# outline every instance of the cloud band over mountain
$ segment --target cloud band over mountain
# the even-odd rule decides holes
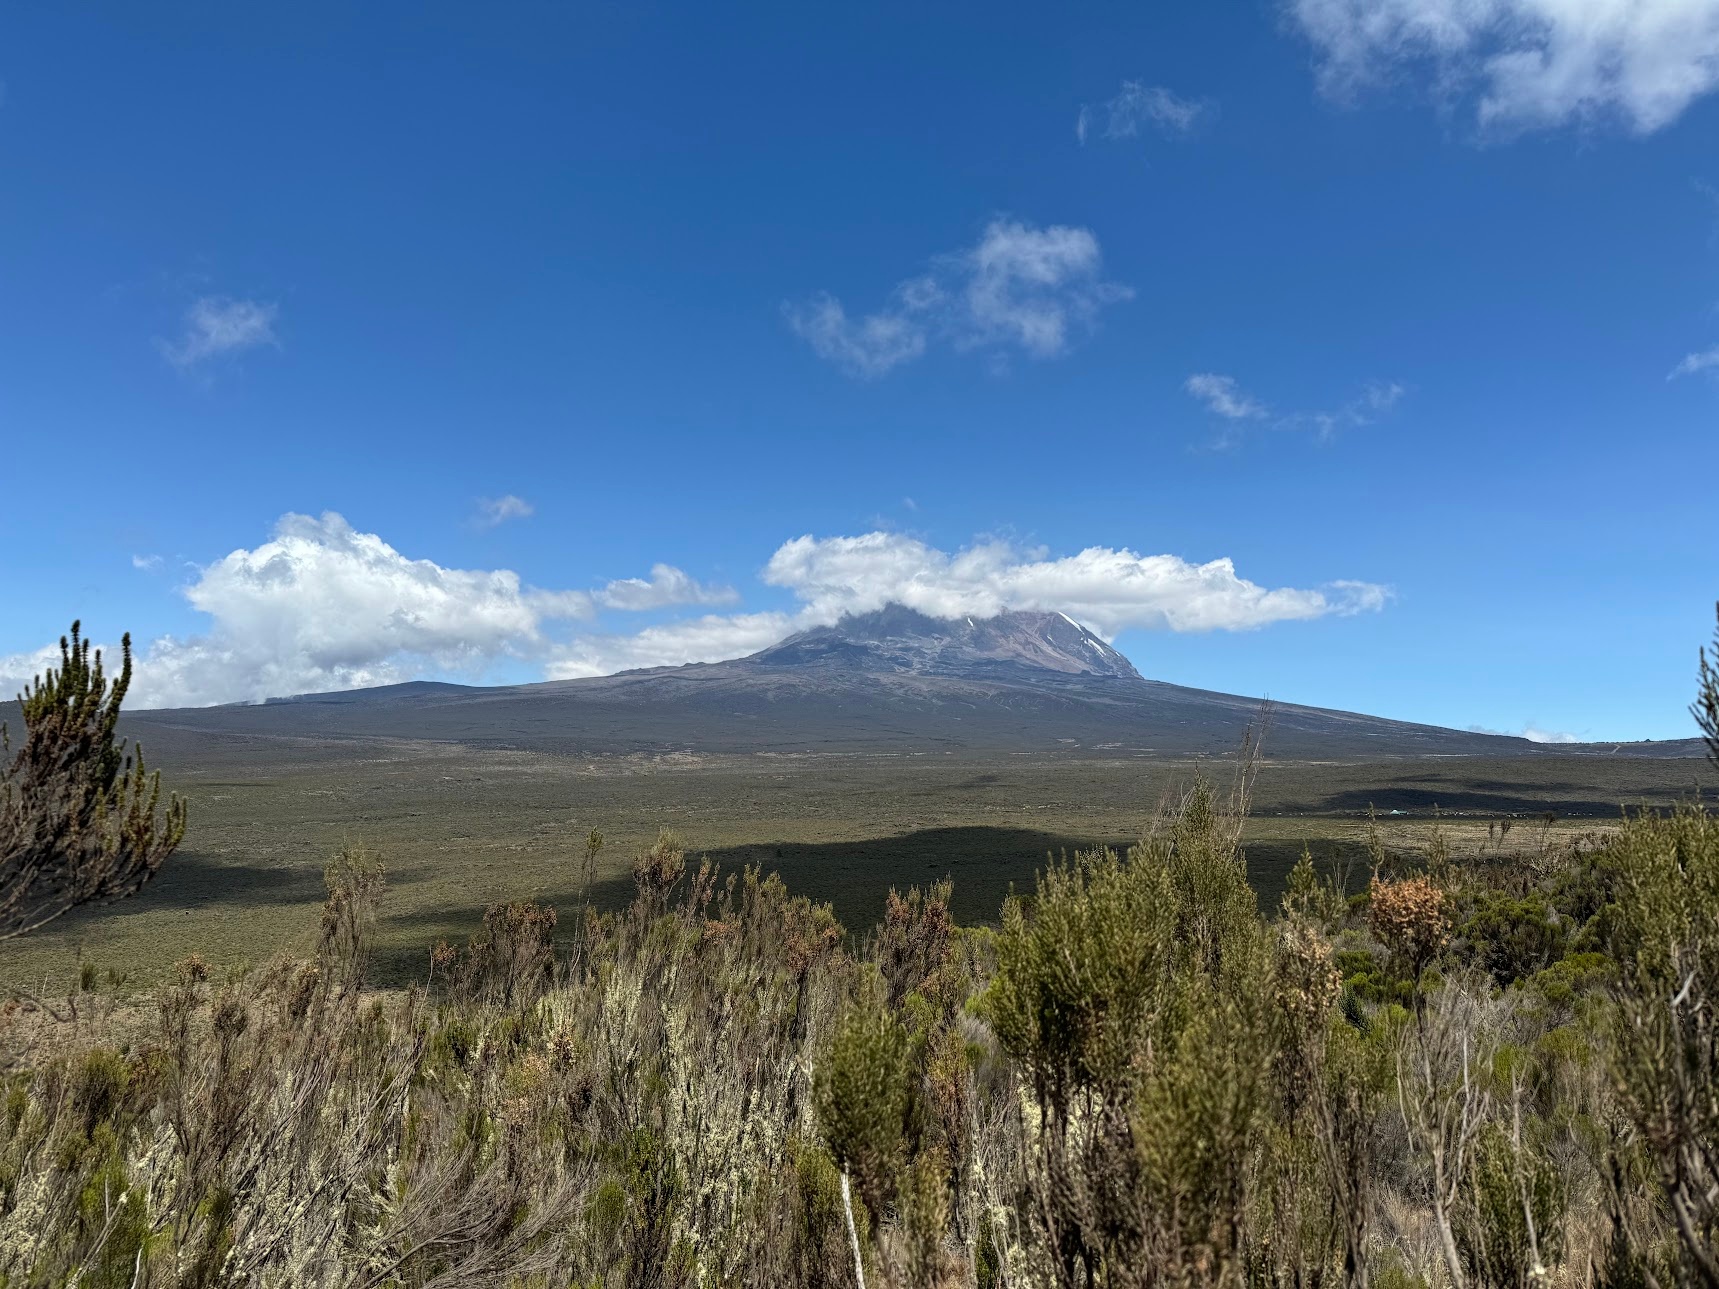
[[[604,612],[625,614],[737,604],[741,597],[732,587],[704,584],[672,565],[657,563],[648,578],[619,579],[593,590],[532,588],[510,569],[464,570],[406,556],[376,534],[359,532],[339,514],[282,516],[268,541],[203,565],[181,594],[211,621],[203,635],[158,637],[139,652],[133,707],[191,706],[389,684],[426,676],[480,676],[497,663],[512,662],[551,678],[597,675],[627,668],[732,658],[756,651],[795,631],[897,602],[937,618],[985,617],[1020,608],[1066,611],[1109,639],[1122,630],[1234,631],[1381,609],[1390,593],[1375,583],[1338,580],[1316,588],[1266,588],[1239,575],[1228,557],[1197,563],[1174,556],[1095,546],[1061,558],[992,539],[949,552],[900,533],[795,538],[780,545],[761,570],[760,582],[793,598],[789,609],[702,615],[625,630],[584,630],[558,639],[552,624],[592,621]],[[58,657],[45,649],[0,658],[0,692],[13,693]]]

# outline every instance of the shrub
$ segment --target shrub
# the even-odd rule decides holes
[[[1681,1248],[1688,1274],[1713,1287],[1719,1279],[1719,1153],[1719,1051],[1715,1017],[1719,1015],[1719,819],[1688,805],[1666,818],[1644,814],[1629,820],[1606,847],[1602,859],[1616,874],[1616,903],[1602,915],[1608,950],[1617,967],[1613,989],[1617,1009],[1614,1063],[1622,1104],[1631,1117],[1654,1166]]]
[[[506,1007],[522,1006],[535,1001],[550,984],[554,968],[553,935],[558,919],[555,908],[527,900],[495,905],[485,911],[481,930],[469,944],[457,978],[457,985],[472,996],[488,999]]]
[[[816,1076],[816,1109],[820,1128],[838,1166],[854,1178],[867,1205],[877,1213],[893,1198],[900,1170],[904,1167],[918,1111],[908,1058],[910,1040],[906,1030],[884,1005],[861,1000],[850,1007],[839,1023]]]
[[[1445,892],[1425,876],[1414,876],[1394,881],[1386,881],[1375,877],[1369,891],[1368,920],[1375,936],[1391,950],[1417,980],[1445,945],[1451,932]]]
[[[1478,1283],[1503,1289],[1525,1289],[1544,1280],[1561,1257],[1566,1200],[1564,1180],[1550,1160],[1499,1124],[1489,1124],[1478,1137],[1470,1170],[1470,1195],[1455,1229],[1464,1261]]]
[[[1502,891],[1483,889],[1475,893],[1472,909],[1457,931],[1474,963],[1491,974],[1501,986],[1508,986],[1538,972],[1563,956],[1568,940],[1567,929],[1544,894],[1536,889],[1519,898]]]
[[[69,639],[61,637],[61,667],[49,670],[20,695],[25,738],[14,756],[6,729],[0,726],[0,755],[11,758],[0,769],[0,939],[16,937],[49,923],[80,905],[130,896],[151,880],[185,835],[187,805],[175,794],[160,810],[160,776],[147,773],[140,746],[129,751],[114,737],[120,708],[133,676],[129,634],[122,638],[122,668],[116,680],[107,680],[100,651],[93,653],[74,621]]]
[[[666,828],[660,831],[658,837],[650,849],[641,854],[634,862],[634,880],[640,893],[658,901],[663,901],[685,872],[685,847],[678,833]]]

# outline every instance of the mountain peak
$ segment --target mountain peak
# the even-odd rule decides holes
[[[1065,674],[1141,679],[1134,667],[1102,639],[1061,612],[1010,610],[989,618],[935,618],[894,602],[874,612],[845,616],[835,624],[803,631],[748,658],[747,662],[773,666],[815,666],[856,671],[975,676],[1032,670]]]

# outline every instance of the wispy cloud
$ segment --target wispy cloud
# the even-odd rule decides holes
[[[1083,105],[1077,117],[1076,137],[1083,146],[1094,131],[1109,139],[1136,138],[1146,128],[1168,136],[1185,136],[1216,110],[1210,102],[1185,98],[1164,87],[1131,80],[1124,82],[1119,93],[1102,105]]]
[[[849,318],[841,302],[827,293],[819,293],[806,302],[784,306],[784,313],[791,327],[818,355],[856,376],[879,377],[901,364],[920,357],[926,350],[928,328],[917,307],[899,296],[887,310],[855,320]]]
[[[1705,350],[1688,354],[1674,367],[1666,378],[1670,380],[1719,368],[1719,344]]]
[[[1328,441],[1342,431],[1371,424],[1394,408],[1407,391],[1397,382],[1377,381],[1364,384],[1359,393],[1334,409],[1280,413],[1244,390],[1233,377],[1208,372],[1192,374],[1184,383],[1185,391],[1203,404],[1210,413],[1229,423],[1217,439],[1217,447],[1236,447],[1240,425],[1256,421],[1278,430],[1312,430],[1319,441]]]
[[[1446,106],[1466,106],[1482,131],[1507,132],[1616,119],[1636,134],[1648,134],[1674,121],[1695,100],[1719,88],[1719,0],[1287,0],[1286,9],[1317,50],[1320,89],[1339,101],[1400,79],[1403,69],[1423,69],[1432,94]]]
[[[136,569],[142,571],[154,571],[160,568],[163,562],[161,556],[154,554],[142,555],[134,553],[131,557],[132,566]]]
[[[1214,414],[1230,420],[1261,419],[1269,414],[1265,405],[1243,392],[1234,378],[1214,373],[1196,373],[1187,378],[1184,387],[1189,394],[1199,400]]]
[[[1405,387],[1395,382],[1370,382],[1363,386],[1361,393],[1345,402],[1335,410],[1295,414],[1285,418],[1283,423],[1287,428],[1299,425],[1312,426],[1320,442],[1328,441],[1342,431],[1370,425],[1394,408],[1406,392]]]
[[[196,367],[216,357],[266,345],[279,345],[273,328],[278,315],[277,305],[251,300],[209,296],[195,300],[185,315],[183,332],[176,341],[159,340],[157,344],[164,357],[174,366],[184,369]]]
[[[935,259],[928,273],[899,283],[883,310],[861,317],[850,317],[842,303],[827,292],[782,307],[789,326],[821,356],[856,377],[878,377],[923,355],[933,342],[944,341],[959,351],[985,351],[996,357],[1019,351],[1035,359],[1063,355],[1078,336],[1094,327],[1101,308],[1132,297],[1130,288],[1104,280],[1099,242],[1088,229],[1065,226],[1037,227],[1010,219],[991,221],[974,247]]]
[[[534,506],[519,496],[509,494],[496,498],[479,498],[473,523],[482,528],[492,528],[510,520],[531,517],[535,512]]]

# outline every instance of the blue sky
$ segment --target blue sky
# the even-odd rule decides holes
[[[140,702],[207,703],[429,675],[500,682],[744,653],[793,628],[896,597],[936,612],[1061,607],[1113,638],[1145,674],[1169,681],[1457,726],[1606,738],[1687,736],[1696,647],[1710,635],[1719,580],[1711,486],[1719,460],[1719,0],[1294,0],[1284,5],[205,5],[13,6],[0,21],[0,434],[8,470],[0,676],[13,689],[74,615],[101,641],[129,628],[141,652]]]

